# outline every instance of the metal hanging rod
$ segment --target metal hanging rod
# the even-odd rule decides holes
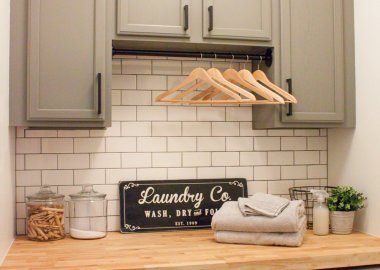
[[[117,49],[113,48],[112,55],[133,55],[156,56],[178,57],[207,58],[227,59],[244,60],[262,60],[268,67],[271,66],[273,60],[272,55],[272,48],[268,48],[264,54],[255,54],[231,53],[221,52],[223,53],[205,52],[201,52],[179,51],[164,51],[142,50]]]

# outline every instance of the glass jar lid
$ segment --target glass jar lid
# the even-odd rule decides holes
[[[27,200],[30,201],[55,201],[62,200],[64,197],[64,195],[56,193],[52,191],[50,186],[48,185],[43,185],[38,192],[31,195],[26,196]]]
[[[100,193],[94,190],[92,185],[83,185],[81,191],[77,193],[69,195],[72,200],[101,200],[105,199],[106,195],[107,194]]]

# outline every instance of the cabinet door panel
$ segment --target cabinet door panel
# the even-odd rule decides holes
[[[338,122],[344,120],[344,61],[342,0],[281,0],[281,67],[283,88],[287,88],[286,80],[292,78],[293,94],[298,98],[298,104],[293,105],[293,115],[287,117],[286,110],[282,112],[282,122]]]
[[[185,5],[189,6],[187,12],[191,12],[190,0],[118,0],[118,34],[128,34],[157,36],[189,36],[190,30],[185,30],[185,16],[189,21],[189,13],[185,15]]]
[[[209,38],[245,39],[262,40],[271,40],[271,0],[238,0],[234,1],[228,0],[203,0],[203,36]],[[212,7],[212,19],[210,14],[209,7]],[[209,29],[211,21],[212,20],[212,30]]]
[[[100,97],[104,102],[105,94],[105,38],[106,33],[105,22],[105,0],[64,0],[29,0],[28,63],[28,81],[27,85],[28,99],[28,120],[89,120],[100,121],[104,120],[104,113],[98,114],[99,87],[104,90],[100,93]],[[98,86],[97,76],[99,72],[104,78]]]

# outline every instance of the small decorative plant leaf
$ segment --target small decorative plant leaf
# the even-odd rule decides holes
[[[327,201],[327,205],[330,211],[355,211],[364,207],[364,203],[367,198],[361,193],[357,191],[352,187],[344,186],[338,186],[331,191],[331,195]]]

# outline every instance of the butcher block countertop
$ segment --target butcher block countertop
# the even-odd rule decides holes
[[[35,242],[29,241],[24,237],[17,237],[1,269],[98,269],[184,269],[188,270],[207,269],[217,270],[222,269],[237,269],[241,270],[252,269],[317,269],[352,266],[380,264],[380,239],[359,233],[344,236],[340,235],[316,236],[308,231],[303,246],[298,248],[224,244],[216,243],[211,230],[198,230],[194,231],[183,231],[123,234],[110,232],[106,238],[98,240],[77,240],[69,238],[53,242]]]

